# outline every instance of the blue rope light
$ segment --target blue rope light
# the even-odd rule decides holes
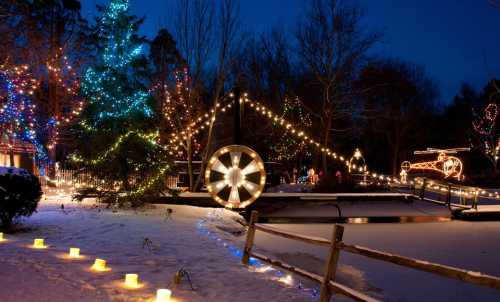
[[[227,241],[222,238],[215,232],[210,231],[206,226],[207,219],[200,219],[197,224],[197,230],[203,235],[213,240],[218,244],[221,245],[228,250],[230,255],[241,260],[242,252],[240,248],[236,247]],[[299,281],[294,287],[295,288],[311,296],[311,298],[315,299],[319,297],[319,288],[311,288],[305,287],[303,283]],[[251,257],[249,260],[249,266],[255,269],[261,268],[267,266],[257,259]],[[268,272],[278,279],[283,277],[286,275],[282,271],[277,269],[271,268]]]

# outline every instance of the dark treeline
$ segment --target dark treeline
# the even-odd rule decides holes
[[[263,34],[248,33],[240,22],[238,0],[180,0],[172,4],[175,18],[170,27],[161,29],[151,40],[138,36],[147,46],[140,70],[144,85],[150,89],[159,113],[157,122],[167,143],[167,133],[174,131],[181,135],[176,157],[188,160],[190,172],[193,160],[207,158],[216,147],[231,142],[232,118],[222,113],[198,136],[184,135],[188,125],[216,104],[223,103],[235,86],[248,93],[249,98],[263,103],[320,143],[350,157],[356,147],[361,149],[371,170],[398,176],[402,160],[418,160],[412,152],[430,147],[440,148],[471,147],[471,152],[464,154],[466,175],[486,177],[497,174],[498,126],[490,121],[491,115],[484,111],[488,104],[495,104],[498,88],[492,80],[480,92],[465,83],[453,100],[440,100],[439,88],[421,66],[395,58],[369,57],[370,50],[383,38],[383,32],[374,32],[364,27],[361,9],[348,1],[316,0],[304,2],[304,13],[291,28],[277,27]],[[69,93],[60,83],[72,81],[72,77],[79,79],[87,67],[92,64],[97,49],[95,20],[85,20],[81,14],[81,3],[75,0],[5,0],[0,5],[0,32],[3,42],[0,52],[0,64],[28,64],[41,84],[34,98],[44,108],[41,114],[47,121],[51,116],[59,117],[74,109],[72,102],[81,95]],[[326,173],[341,169],[315,149],[302,143],[271,121],[245,109],[242,142],[254,148],[267,160],[279,160],[290,169],[311,166]],[[57,141],[48,130],[44,135],[46,144],[57,146],[51,154],[53,159],[62,160],[73,147],[71,131],[62,129]],[[190,173],[190,188],[198,187],[201,179]],[[73,73],[60,72],[67,60],[72,67]],[[134,18],[134,26],[140,27],[142,18]],[[482,127],[493,128],[481,132]]]

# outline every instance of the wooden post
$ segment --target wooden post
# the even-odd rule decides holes
[[[242,257],[242,262],[245,266],[249,264],[251,249],[252,251],[255,234],[255,224],[257,223],[258,217],[258,212],[256,211],[252,211],[248,228],[246,241],[245,244]]]
[[[319,302],[329,302],[332,295],[332,291],[329,285],[330,280],[334,280],[337,268],[337,265],[340,252],[340,248],[339,246],[342,241],[344,229],[344,227],[339,225],[335,225],[333,231],[328,260],[325,269],[323,281],[321,285],[320,297]]]

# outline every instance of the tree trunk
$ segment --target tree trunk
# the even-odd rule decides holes
[[[10,162],[10,166],[13,167],[15,166],[14,157],[14,153],[13,149],[15,141],[14,141],[11,137],[9,141],[10,143],[9,158]]]
[[[194,179],[193,174],[192,155],[192,138],[189,134],[189,136],[186,143],[187,149],[188,172],[189,182],[189,191],[192,192],[194,191]]]
[[[400,140],[398,136],[395,140],[393,148],[393,152],[392,171],[392,175],[395,176],[397,175],[398,165],[399,154],[400,144]]]
[[[326,119],[327,119],[326,128],[325,130],[324,128],[323,146],[324,148],[328,148],[330,132],[330,130],[332,123],[332,117],[330,113],[328,113]],[[328,172],[328,169],[327,164],[328,164],[327,160],[327,156],[326,152],[322,152],[322,162],[323,172],[325,176]]]

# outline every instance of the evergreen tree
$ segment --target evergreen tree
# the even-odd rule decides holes
[[[156,192],[156,188],[162,187],[163,176],[169,169],[165,150],[157,142],[158,132],[155,127],[156,115],[152,105],[152,99],[146,89],[147,62],[142,53],[142,45],[145,40],[136,34],[142,20],[128,14],[129,4],[127,0],[112,0],[107,8],[101,8],[103,15],[99,20],[97,29],[98,57],[95,65],[88,69],[82,81],[82,94],[88,102],[82,114],[82,120],[79,125],[80,141],[79,154],[72,155],[73,160],[79,163],[97,177],[102,180],[102,185],[97,189],[102,192],[107,192],[112,199],[120,201],[117,196],[127,196],[133,202],[138,201],[144,194]],[[115,194],[121,191],[127,194]]]
[[[308,146],[303,140],[297,139],[295,135],[287,131],[284,133],[280,130],[283,128],[275,123],[277,130],[277,144],[272,144],[271,149],[275,155],[274,160],[289,162],[296,160],[300,161],[307,157],[311,156]],[[306,130],[310,128],[312,123],[309,113],[305,113],[299,98],[291,99],[287,97],[285,100],[283,110],[281,117],[299,127]]]

